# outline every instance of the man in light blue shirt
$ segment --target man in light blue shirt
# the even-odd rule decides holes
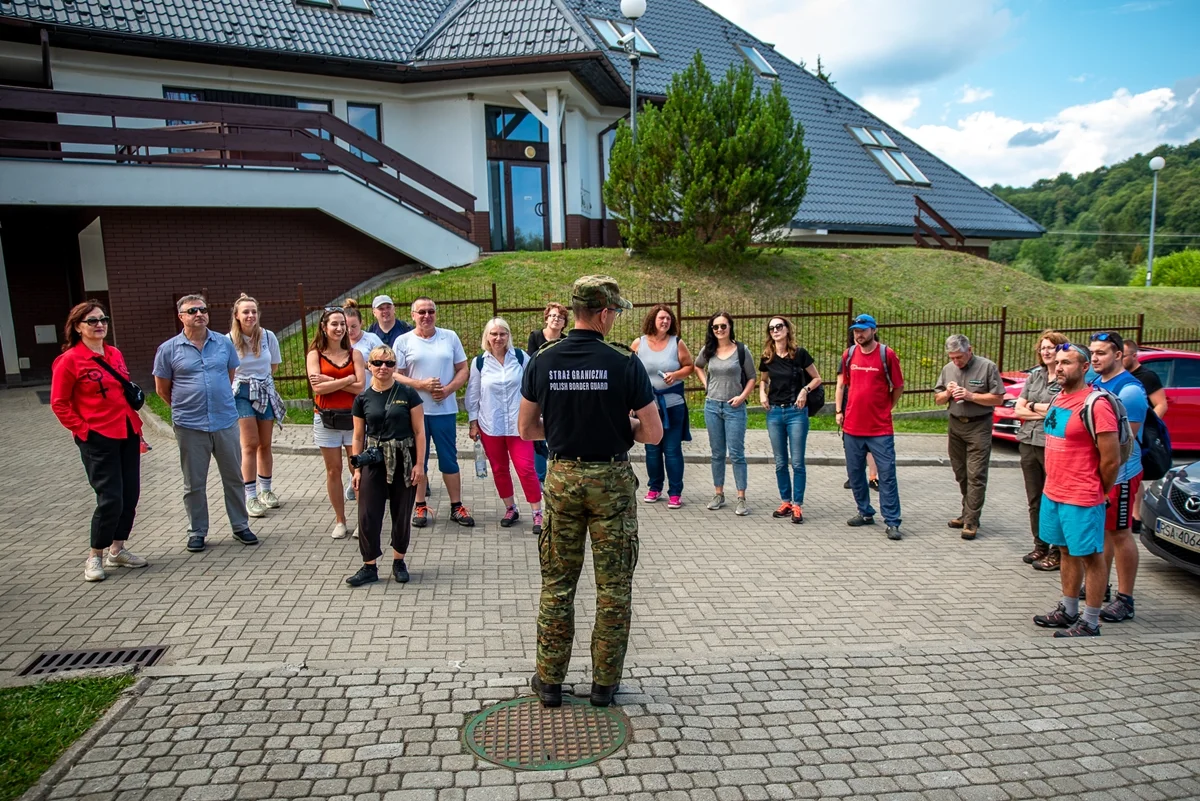
[[[222,481],[226,510],[236,540],[248,546],[259,542],[249,527],[241,474],[241,451],[237,412],[231,387],[232,378],[239,359],[228,337],[220,336],[208,330],[209,317],[205,299],[198,295],[188,295],[178,300],[177,309],[184,331],[160,345],[155,356],[153,371],[156,393],[170,406],[184,480],[184,506],[189,518],[187,551],[203,552],[209,525],[206,485],[210,461],[215,457]]]
[[[1100,612],[1100,618],[1108,623],[1134,619],[1133,591],[1138,565],[1138,546],[1131,532],[1132,509],[1142,477],[1141,429],[1150,407],[1144,388],[1140,381],[1125,369],[1123,363],[1123,339],[1117,332],[1100,332],[1092,335],[1089,347],[1092,367],[1099,376],[1092,384],[1094,388],[1106,390],[1118,396],[1125,408],[1134,437],[1132,452],[1129,458],[1119,469],[1115,484],[1109,494],[1105,528],[1105,554],[1108,574],[1116,562],[1118,595]]]

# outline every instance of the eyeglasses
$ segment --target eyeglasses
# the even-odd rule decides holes
[[[786,329],[787,327],[784,323],[773,325],[768,325],[768,331],[773,332]]]
[[[622,315],[624,311],[624,307],[614,307],[606,309],[618,316]]]
[[[729,328],[728,324],[721,323],[711,325],[711,329],[715,331],[721,331],[726,330]]]
[[[198,314],[207,314],[208,312],[207,307],[193,307],[184,310],[180,313],[185,314],[190,316],[194,316]]]
[[[1047,351],[1054,352],[1058,347],[1051,345],[1049,346],[1043,346],[1038,349],[1043,352]]]
[[[372,360],[368,363],[374,367],[381,367],[394,368],[397,364],[396,360]]]
[[[436,314],[436,310],[417,310],[413,312],[413,313],[419,316],[431,316]]]
[[[106,325],[110,322],[111,318],[107,316],[103,316],[98,318],[87,318],[81,321],[90,326],[94,327],[102,325]]]
[[[564,321],[566,320],[565,316],[554,314],[546,316],[547,321]]]

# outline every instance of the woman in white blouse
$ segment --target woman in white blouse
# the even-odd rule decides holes
[[[513,346],[510,326],[503,318],[494,318],[485,325],[481,346],[484,352],[471,361],[465,402],[469,420],[469,435],[474,440],[481,441],[490,464],[497,490],[505,506],[505,513],[500,522],[501,527],[510,527],[519,519],[509,461],[515,469],[533,516],[533,533],[540,536],[542,529],[541,486],[535,471],[533,442],[520,439],[517,427],[523,373],[530,361],[529,355]]]

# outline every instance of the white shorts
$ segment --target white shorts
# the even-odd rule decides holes
[[[314,420],[313,433],[314,443],[321,448],[340,448],[344,446],[351,446],[353,441],[353,431],[342,431],[325,428],[318,413],[314,413]]]

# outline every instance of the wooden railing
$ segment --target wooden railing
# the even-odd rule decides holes
[[[268,167],[301,170],[340,170],[391,196],[394,200],[465,235],[471,230],[468,212],[473,211],[475,196],[329,113],[283,108],[78,93],[0,86],[0,117],[44,113],[108,117],[107,125],[63,124],[58,122],[0,119],[0,157],[113,161],[119,163],[238,167]],[[130,120],[178,120],[212,124],[152,127],[130,125]],[[84,145],[103,146],[104,150],[74,149]]]

